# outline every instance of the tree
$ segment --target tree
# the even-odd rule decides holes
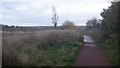
[[[101,25],[101,29],[105,31],[105,34],[107,31],[108,35],[110,33],[117,33],[118,31],[118,2],[110,2],[113,4],[107,9],[103,9],[103,13],[102,11],[101,15],[103,18]]]
[[[102,36],[105,40],[110,39],[112,40],[113,38],[114,40],[118,38],[119,29],[118,31],[119,28],[120,30],[120,26],[118,22],[119,18],[118,20],[119,16],[118,18],[118,11],[120,4],[120,2],[111,2],[111,6],[107,9],[103,9],[103,13],[102,11],[100,15],[104,18],[103,19],[101,23],[101,26]]]
[[[87,29],[88,30],[92,29],[92,25],[90,20],[89,19],[86,23]]]
[[[88,30],[95,28],[99,28],[101,20],[95,19],[97,18],[93,18],[91,19],[86,22],[87,30]]]
[[[65,21],[62,25],[63,29],[66,29],[73,30],[75,27],[74,23],[70,21]]]
[[[57,16],[55,7],[53,6],[52,12],[53,10],[53,14],[52,21],[53,19],[52,23],[54,24],[54,28],[58,27],[57,26],[57,22],[58,18]]]

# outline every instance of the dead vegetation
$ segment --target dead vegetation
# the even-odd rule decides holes
[[[61,50],[59,51],[63,50],[63,52],[61,53],[65,52],[64,53],[66,52],[67,57],[72,54],[72,56],[76,56],[74,55],[76,51],[78,48],[77,46],[76,48],[76,43],[79,47],[78,42],[82,42],[82,38],[80,34],[81,33],[79,33],[75,31],[58,30],[47,30],[45,31],[40,31],[26,32],[18,31],[10,32],[6,31],[8,32],[3,31],[2,33],[3,35],[2,41],[3,45],[2,43],[3,49],[3,63],[2,61],[3,66],[5,65],[10,66],[15,65],[19,66],[20,65],[29,66],[29,65],[33,66],[46,65],[56,65],[52,60],[49,59],[48,51],[50,55],[52,54],[53,50],[57,49],[57,48]],[[62,60],[59,64],[56,64],[59,65],[66,65],[62,63],[65,63],[63,62],[67,63],[67,62]],[[66,49],[68,48],[70,48],[69,50],[65,50],[64,51],[65,47],[64,49],[64,43],[66,47]],[[63,56],[65,56],[60,53],[59,55]],[[58,60],[58,62],[61,60],[56,59],[57,62]],[[53,49],[50,49],[50,52],[49,49],[50,48],[53,47]],[[73,48],[73,52],[70,52],[72,49]],[[65,43],[69,43],[71,44],[67,44]],[[75,46],[73,46],[74,44],[75,42]],[[52,55],[58,54],[56,53]],[[74,47],[70,47],[71,46],[72,46]],[[62,49],[61,47],[62,45]]]

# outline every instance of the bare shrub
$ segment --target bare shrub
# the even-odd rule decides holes
[[[69,21],[65,21],[62,25],[62,28],[65,29],[70,30],[74,30],[75,28],[75,26],[73,22]]]

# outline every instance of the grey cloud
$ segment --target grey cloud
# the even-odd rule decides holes
[[[99,15],[103,8],[104,8],[110,5],[111,4],[108,4],[106,0],[2,0],[0,3],[1,5],[2,3],[2,11],[3,13],[0,13],[0,17],[1,15],[3,16],[3,20],[2,24],[7,24],[12,25],[10,24],[19,25],[52,25],[51,21],[52,23],[51,16],[52,18],[52,13],[51,8],[52,10],[52,5],[55,5],[59,19],[58,22],[60,23],[58,23],[59,25],[63,23],[65,20],[69,20],[75,22],[75,24],[81,25],[85,25],[86,21],[90,18],[95,17],[100,18],[100,15]],[[0,19],[1,21],[1,17]],[[1,9],[0,11],[1,12]]]

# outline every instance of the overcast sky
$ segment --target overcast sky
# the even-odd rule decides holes
[[[86,21],[89,19],[93,18],[93,17],[97,18],[101,18],[100,15],[100,14],[103,10],[103,8],[106,8],[111,5],[110,0],[1,0],[0,5],[0,20],[2,23],[3,24],[24,26],[44,26],[51,25],[49,26],[53,25],[52,22],[52,18],[51,20],[52,14],[52,6],[54,5],[56,8],[57,14],[59,18],[58,21],[58,25],[61,25],[64,21],[68,20],[73,22],[77,25],[85,25]]]

